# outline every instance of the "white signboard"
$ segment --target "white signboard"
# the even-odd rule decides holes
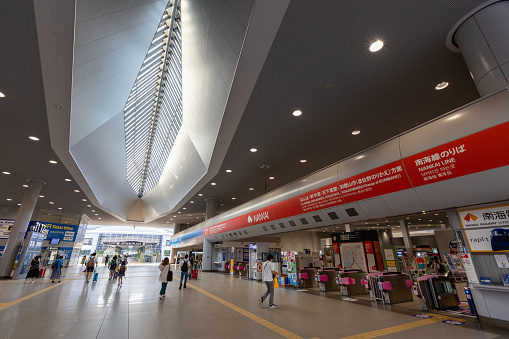
[[[14,224],[15,221],[13,220],[4,219],[0,219],[0,239],[6,239],[8,238],[11,231],[10,230]]]
[[[496,227],[494,228],[485,228],[469,229],[465,230],[466,239],[472,253],[473,252],[488,252],[509,251],[509,244],[508,239],[509,231],[509,227],[505,228]]]
[[[472,283],[479,283],[479,281],[473,265],[471,257],[467,254],[460,254],[461,261],[464,268],[469,282]]]
[[[490,208],[460,211],[458,212],[463,228],[467,229],[483,227],[500,227],[509,226],[509,205]]]
[[[496,261],[499,268],[509,268],[509,264],[507,258],[508,257],[504,254],[500,255],[494,255]]]

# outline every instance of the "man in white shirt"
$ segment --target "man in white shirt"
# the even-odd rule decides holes
[[[267,256],[267,261],[263,265],[262,270],[263,276],[263,280],[267,287],[267,291],[260,297],[259,302],[261,306],[264,301],[270,293],[269,304],[269,308],[277,308],[277,305],[273,304],[274,298],[274,286],[273,275],[277,277],[277,273],[274,269],[273,260],[273,255],[269,253]]]

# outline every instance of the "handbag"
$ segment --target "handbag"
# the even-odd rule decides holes
[[[277,277],[273,279],[274,283],[274,287],[275,289],[280,287],[279,286],[279,285]]]
[[[173,273],[170,269],[170,267],[167,274],[167,279],[165,279],[169,282],[172,281],[173,277]]]

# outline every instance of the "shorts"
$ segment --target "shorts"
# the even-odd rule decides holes
[[[87,265],[86,270],[86,272],[94,272],[94,267],[92,266],[93,267],[88,267]]]

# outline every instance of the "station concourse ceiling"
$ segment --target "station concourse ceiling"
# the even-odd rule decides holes
[[[478,93],[461,54],[450,51],[444,43],[450,30],[462,17],[486,1],[476,0],[440,1],[318,1],[294,0],[289,3],[236,130],[217,174],[195,189],[196,193],[186,197],[167,215],[146,224],[150,226],[164,226],[175,223],[194,225],[204,219],[205,199],[220,199],[223,212],[262,195],[273,190],[384,141],[479,98]],[[0,99],[0,111],[2,124],[1,171],[11,174],[0,174],[0,206],[16,206],[22,201],[27,178],[46,181],[36,206],[43,209],[87,214],[91,219],[91,224],[121,225],[126,224],[92,203],[82,178],[74,178],[52,148],[45,95],[50,89],[44,87],[34,6],[35,1],[8,1],[1,5],[0,27],[3,32],[0,57],[0,91],[6,95]],[[374,40],[384,40],[384,47],[374,54],[368,50]],[[436,91],[435,85],[448,81],[449,87]],[[291,114],[300,109],[303,115],[296,117]],[[28,136],[38,136],[39,141],[31,141]],[[270,166],[267,170],[260,169],[262,165]],[[355,130],[361,131],[357,136],[351,133]],[[234,0],[226,2],[234,6]],[[210,1],[202,1],[204,7]]]

